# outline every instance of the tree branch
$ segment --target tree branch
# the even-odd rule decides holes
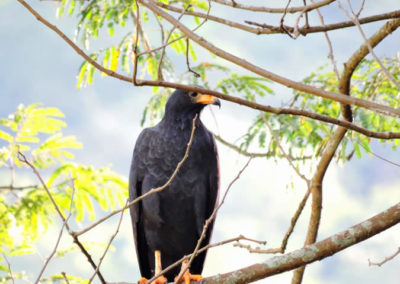
[[[2,252],[3,257],[7,265],[9,272],[10,278],[13,284],[15,283],[15,281],[12,271],[10,263],[8,260],[8,259],[5,253]]]
[[[206,233],[208,228],[211,223],[215,218],[218,211],[224,203],[227,196],[233,184],[239,179],[241,175],[245,170],[247,168],[253,157],[250,157],[247,162],[234,178],[229,184],[220,203],[219,203],[217,207],[215,207],[211,215],[206,221],[203,227],[202,232],[199,239],[198,240],[195,248],[185,268],[181,271],[177,277],[175,284],[178,284],[181,279],[183,275],[190,267],[195,257],[199,252],[202,242],[206,236]]]
[[[395,109],[389,106],[383,105],[357,98],[346,96],[347,95],[322,90],[315,87],[291,80],[266,70],[221,49],[194,33],[183,24],[157,6],[153,0],[140,0],[140,3],[178,28],[189,38],[196,43],[217,56],[233,63],[249,71],[254,73],[290,88],[315,95],[321,97],[347,104],[352,104],[391,116],[400,117],[400,109]],[[400,21],[398,24],[395,20],[390,22],[394,31],[400,25]]]
[[[263,262],[227,273],[205,278],[203,280],[204,284],[234,283],[237,284],[248,283],[274,275],[279,274],[333,255],[351,246],[361,242],[390,228],[400,222],[400,202],[393,206],[373,217],[363,222],[353,226],[346,230],[333,235],[323,240],[316,243],[283,255],[270,258]]]
[[[313,33],[325,32],[335,30],[351,27],[355,26],[355,23],[351,21],[346,21],[327,25],[303,27],[297,30],[299,33],[305,36],[305,35]],[[395,19],[400,17],[400,10],[390,12],[371,16],[370,16],[359,19],[360,24],[365,24],[385,20],[391,19]],[[254,33],[261,34],[270,34],[283,33],[282,29],[278,26],[269,25],[267,24],[263,24],[251,21],[245,21],[246,24],[257,26],[262,29],[255,29]],[[294,32],[295,28],[288,26],[284,26],[286,30],[290,32]],[[237,26],[236,28],[242,28]]]
[[[75,191],[74,181],[72,179],[72,188],[71,199],[69,208],[69,212],[67,217],[63,223],[59,234],[55,245],[52,251],[48,257],[47,257],[43,266],[35,282],[33,283],[37,284],[39,283],[44,272],[48,264],[56,252],[62,236],[64,231],[64,229],[67,225],[67,223],[71,216],[72,212],[73,201],[74,197]]]
[[[260,6],[250,6],[242,4],[235,2],[224,0],[211,0],[214,2],[224,5],[255,12],[277,13],[293,13],[305,11],[310,11],[314,9],[328,5],[333,2],[336,0],[325,0],[305,6],[286,8],[288,9],[282,8],[271,8]]]
[[[86,256],[88,261],[95,271],[97,268],[91,256],[80,241],[79,242],[78,236],[74,235],[66,221],[66,219],[61,211],[43,180],[40,174],[37,170],[34,165],[27,160],[25,156],[22,152],[18,152],[21,161],[31,168],[34,173],[37,177],[45,190],[51,201],[56,211],[62,220],[65,225],[65,228],[67,228],[68,232],[72,237],[73,238],[73,242],[79,247],[82,253]],[[100,271],[97,271],[97,274],[102,284],[106,284],[106,282]]]
[[[260,104],[236,97],[231,96],[218,92],[193,86],[176,83],[160,81],[141,80],[137,80],[134,73],[133,80],[137,86],[159,86],[182,89],[190,91],[201,92],[212,95],[225,100],[251,108],[277,114],[286,114],[299,115],[345,127],[370,137],[384,139],[389,139],[400,138],[400,133],[392,132],[374,132],[351,123],[331,117],[310,112],[304,110],[285,108],[278,108]],[[132,79],[132,78],[120,74],[109,69],[105,68],[92,59],[67,37],[55,26],[51,24],[42,17],[23,0],[18,0],[21,4],[27,8],[39,21],[43,23],[55,32],[62,38],[80,55],[87,61],[100,71],[105,73],[108,75],[124,81],[132,83]],[[393,111],[400,114],[400,110],[395,109],[382,105],[371,103],[378,106],[378,108],[389,109],[389,112]],[[362,100],[367,109],[374,109],[374,106],[368,107],[370,102]],[[354,98],[349,98],[345,100],[352,105],[357,105],[354,101],[353,103]]]
[[[196,114],[193,120],[192,129],[191,135],[187,145],[185,153],[183,157],[176,167],[173,173],[165,184],[159,187],[151,189],[151,190],[144,194],[129,202],[128,204],[121,208],[113,211],[104,217],[100,219],[91,225],[82,230],[78,232],[73,232],[74,236],[79,236],[87,232],[103,222],[113,216],[123,211],[132,206],[141,200],[155,193],[162,191],[170,185],[178,173],[183,164],[189,156],[189,151],[193,140],[196,127],[195,125],[198,115]]]
[[[390,256],[385,258],[383,261],[379,262],[372,262],[368,259],[369,264],[370,266],[375,265],[380,267],[381,266],[387,262],[393,259],[398,255],[400,254],[400,246],[397,251],[393,254]]]

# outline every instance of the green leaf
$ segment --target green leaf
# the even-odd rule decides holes
[[[4,131],[0,130],[0,139],[7,140],[5,141],[12,142],[13,138],[10,134]]]

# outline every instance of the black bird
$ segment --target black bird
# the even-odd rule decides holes
[[[219,191],[219,167],[218,156],[215,139],[198,118],[192,144],[190,148],[189,155],[170,185],[162,191],[149,196],[134,205],[130,209],[137,256],[142,277],[149,279],[156,273],[160,271],[161,267],[156,267],[155,263],[160,262],[159,256],[161,253],[162,265],[166,267],[193,251],[202,232],[205,221],[210,217],[216,205]],[[157,187],[164,185],[171,176],[184,155],[191,135],[193,120],[196,114],[199,115],[203,108],[209,104],[220,105],[220,101],[212,96],[180,90],[176,90],[169,99],[166,105],[164,118],[156,126],[144,129],[138,138],[134,149],[130,172],[129,185],[129,191],[130,201]],[[205,252],[198,255],[194,260],[190,269],[193,274],[201,274],[206,254]],[[179,272],[179,266],[164,274],[168,281],[173,281]],[[213,225],[211,223],[201,246],[207,245],[210,241]]]

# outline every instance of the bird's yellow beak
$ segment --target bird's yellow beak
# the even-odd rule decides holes
[[[217,98],[213,96],[205,94],[198,94],[196,101],[198,103],[207,104],[211,104],[221,106],[220,100]]]

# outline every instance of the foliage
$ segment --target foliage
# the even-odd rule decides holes
[[[58,206],[66,212],[70,205],[73,185],[75,189],[72,212],[76,222],[82,222],[87,214],[90,219],[95,219],[95,204],[99,204],[103,210],[107,210],[122,206],[125,204],[127,183],[125,179],[113,172],[109,167],[97,168],[72,162],[74,156],[71,150],[81,148],[81,143],[77,142],[75,136],[64,136],[60,130],[67,125],[62,119],[64,116],[62,112],[56,108],[45,108],[37,104],[28,106],[20,105],[14,113],[5,118],[0,119],[0,174],[11,177],[7,179],[3,178],[0,187],[0,237],[1,241],[0,252],[12,257],[36,252],[32,240],[36,240],[43,235],[56,218],[55,210],[46,192],[37,179],[26,170],[27,166],[21,162],[19,152],[25,155],[37,169],[48,174],[46,184]],[[9,272],[4,259],[0,263],[0,284],[8,279],[3,273]],[[14,273],[14,278],[21,278],[26,276],[20,273]],[[8,185],[5,180],[9,180]]]
[[[277,144],[270,136],[268,144],[266,138],[267,129],[264,122],[263,115],[268,119],[277,135],[287,147],[291,153],[295,152],[300,155],[310,155],[319,156],[325,147],[329,137],[333,134],[334,126],[309,119],[290,115],[280,116],[265,114],[259,114],[241,141],[241,147],[247,149],[253,142],[258,140],[258,145],[278,154]],[[359,66],[353,76],[351,95],[360,98],[378,101],[396,108],[399,104],[398,91],[389,79],[384,75],[377,62],[370,60],[364,60]],[[336,118],[340,117],[340,103],[294,90],[294,96],[289,106],[309,110]],[[353,107],[353,116],[354,122],[373,131],[400,132],[400,122],[394,118],[385,116],[357,107]],[[370,153],[371,139],[355,132],[350,131],[343,140],[336,157],[344,162],[355,154],[357,158],[361,158],[362,153]],[[337,78],[333,72],[324,72],[324,68],[320,68],[317,72],[309,75],[303,82],[328,91],[337,92]],[[394,59],[384,59],[385,64],[390,72],[396,77],[400,76],[399,62]],[[397,138],[395,141],[379,140],[383,143],[392,143],[393,150],[400,144]]]

